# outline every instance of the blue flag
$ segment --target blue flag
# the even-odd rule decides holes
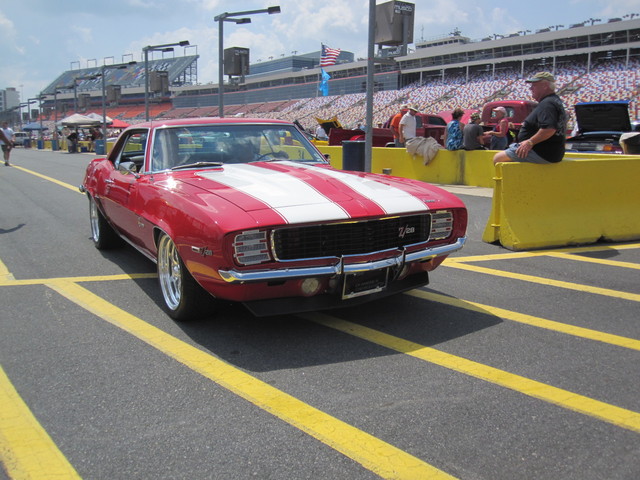
[[[321,79],[319,87],[319,90],[322,94],[322,96],[328,96],[329,94],[329,87],[328,82],[331,77],[325,70],[321,68]]]

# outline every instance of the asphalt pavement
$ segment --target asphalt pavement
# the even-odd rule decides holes
[[[636,479],[640,470],[640,323],[640,243],[606,243],[532,252],[514,252],[481,241],[491,204],[491,190],[464,186],[445,186],[463,199],[469,211],[468,245],[432,273],[430,286],[354,308],[292,316],[255,318],[240,305],[223,304],[204,321],[176,324],[162,311],[154,264],[129,247],[111,251],[96,251],[90,239],[87,200],[77,189],[92,155],[20,149],[12,151],[13,167],[0,166],[0,457],[0,477],[123,479],[371,479],[375,478],[548,479]]]

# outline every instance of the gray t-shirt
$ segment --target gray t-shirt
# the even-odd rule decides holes
[[[468,150],[482,149],[483,145],[478,141],[478,136],[483,135],[483,128],[478,124],[474,123],[470,123],[464,126],[463,133],[463,149]]]

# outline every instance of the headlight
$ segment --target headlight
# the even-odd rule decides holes
[[[271,257],[269,253],[267,234],[265,231],[256,230],[242,232],[236,236],[233,243],[234,257],[239,264],[246,265],[252,265],[270,261]]]

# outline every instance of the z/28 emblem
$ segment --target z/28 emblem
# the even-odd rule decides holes
[[[405,226],[399,227],[399,238],[403,238],[406,236],[404,235],[415,233],[415,227],[409,226]]]

